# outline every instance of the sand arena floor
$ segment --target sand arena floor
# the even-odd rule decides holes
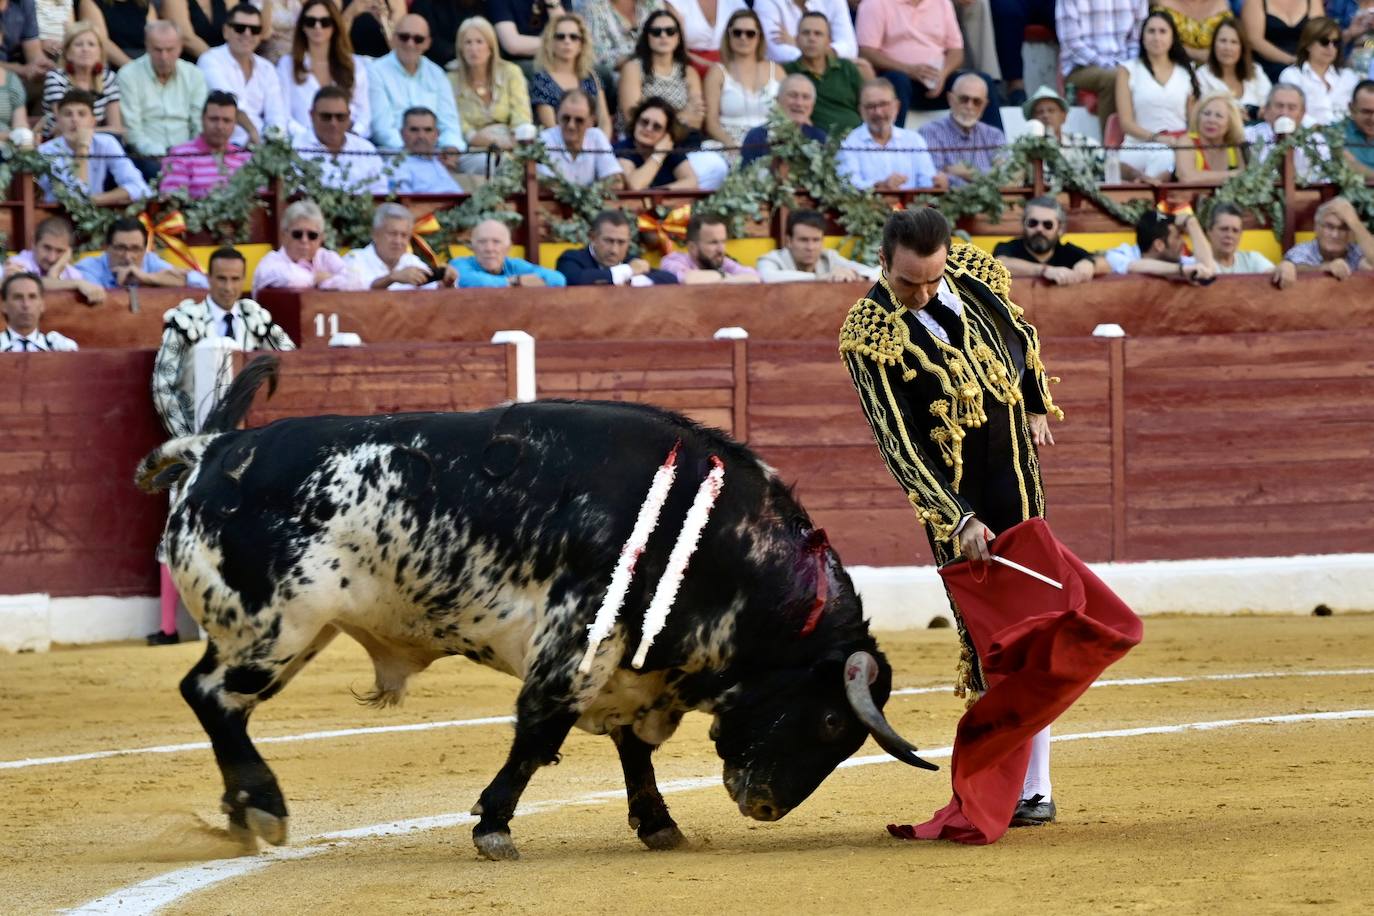
[[[8,839],[0,851],[0,912],[25,913],[84,907],[84,912],[399,914],[480,911],[535,913],[1008,913],[1368,913],[1374,900],[1371,756],[1374,746],[1374,615],[1329,618],[1149,619],[1144,643],[1057,724],[1053,774],[1060,823],[1012,832],[992,848],[901,842],[886,836],[885,822],[921,820],[948,800],[948,769],[932,775],[886,761],[871,742],[784,821],[764,825],[742,819],[724,791],[704,716],[692,716],[656,757],[661,785],[690,845],[670,853],[648,853],[627,827],[618,765],[610,740],[573,733],[561,765],[537,773],[512,830],[525,858],[513,864],[478,861],[465,814],[505,756],[510,729],[503,721],[440,725],[509,714],[517,682],[459,659],[439,663],[415,680],[405,707],[380,713],[355,705],[347,690],[371,685],[371,667],[359,646],[342,638],[254,718],[254,732],[292,807],[289,845],[253,857],[233,857],[218,808],[221,784],[208,747],[46,760],[204,741],[175,687],[202,647],[147,648],[122,645],[0,657],[0,822]],[[951,631],[890,634],[879,641],[894,662],[898,687],[941,689],[895,696],[886,709],[895,726],[927,750],[949,744],[961,707],[944,689],[956,652]],[[333,737],[311,732],[385,728]],[[263,744],[267,736],[304,738]]]

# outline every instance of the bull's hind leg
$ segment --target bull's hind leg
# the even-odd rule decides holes
[[[657,785],[651,756],[656,747],[638,738],[630,727],[617,727],[610,732],[618,751],[625,779],[629,811],[629,824],[648,848],[656,850],[673,849],[683,844],[685,839],[672,818]]]
[[[311,638],[302,637],[299,642],[286,639],[273,630],[270,638],[239,644],[232,650],[224,650],[222,641],[209,640],[204,656],[181,681],[181,692],[208,735],[225,784],[222,807],[229,818],[230,830],[247,848],[256,849],[258,837],[276,846],[286,842],[288,811],[274,774],[256,750],[247,732],[248,719],[257,704],[275,694],[338,633],[331,625]]]

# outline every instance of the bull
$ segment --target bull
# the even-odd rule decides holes
[[[341,631],[362,643],[375,667],[375,689],[359,699],[381,707],[401,702],[409,678],[441,657],[459,655],[520,678],[513,743],[505,763],[479,797],[473,838],[480,855],[494,860],[519,857],[508,828],[519,799],[537,768],[555,762],[572,726],[612,737],[623,768],[631,826],[649,849],[674,848],[684,841],[656,785],[651,756],[690,710],[714,715],[710,735],[724,764],[724,785],[744,816],[776,821],[798,805],[871,734],[884,750],[908,764],[934,769],[889,725],[881,711],[891,688],[891,667],[877,647],[842,561],[771,468],[724,434],[653,406],[551,400],[464,413],[285,419],[259,429],[236,430],[259,388],[277,377],[276,357],[260,357],[243,370],[197,434],[168,441],[141,461],[135,480],[147,492],[173,489],[164,541],[172,576],[190,612],[209,635],[205,653],[179,686],[208,735],[226,787],[222,801],[231,832],[251,848],[287,839],[288,810],[281,788],[246,732],[251,711],[282,688]],[[666,621],[640,669],[630,665],[643,613],[673,545],[675,525],[660,526],[646,542],[616,625],[583,665],[587,635],[640,506],[644,487],[675,445],[681,473],[662,506],[665,519],[684,518],[702,475],[720,465],[726,480]]]

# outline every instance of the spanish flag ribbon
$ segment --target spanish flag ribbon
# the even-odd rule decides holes
[[[665,255],[674,251],[674,241],[685,241],[688,225],[691,215],[691,205],[682,205],[672,210],[661,220],[655,217],[652,212],[641,212],[637,218],[637,230],[642,233],[649,233],[655,237],[660,252]]]
[[[423,236],[441,232],[442,228],[435,217],[434,211],[417,219],[412,232],[411,243],[417,255],[431,267],[437,267],[438,263],[437,254]]]
[[[181,261],[186,267],[201,272],[205,270],[190,247],[179,237],[186,232],[186,222],[180,210],[171,213],[154,222],[147,212],[140,214],[138,218],[147,235],[147,250],[151,252],[155,242],[160,243],[164,249]]]

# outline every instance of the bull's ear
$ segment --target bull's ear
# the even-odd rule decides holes
[[[166,490],[176,484],[188,470],[188,464],[177,462],[163,468],[153,477],[152,484],[156,490]]]

